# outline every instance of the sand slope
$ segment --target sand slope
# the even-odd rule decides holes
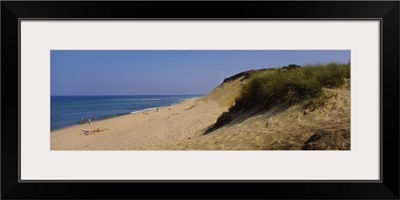
[[[50,133],[51,150],[290,150],[313,149],[350,149],[350,88],[349,83],[340,89],[329,90],[336,95],[323,106],[314,110],[309,109],[305,110],[300,106],[296,105],[282,111],[275,109],[262,113],[256,113],[252,110],[241,114],[230,123],[210,133],[205,134],[206,130],[215,123],[219,115],[234,103],[235,98],[240,94],[240,89],[244,80],[242,76],[236,79],[223,83],[205,97],[185,100],[178,104],[167,107],[162,107],[159,112],[152,110],[117,117],[110,119],[98,121],[90,125],[86,124],[54,131]],[[102,131],[89,135],[83,134],[82,129],[91,130],[97,129]]]
[[[338,94],[333,98],[324,106],[313,111],[309,110],[305,110],[299,106],[294,106],[282,112],[271,111],[251,116],[254,110],[242,114],[242,116],[234,120],[229,124],[206,135],[194,138],[180,143],[176,146],[170,147],[173,149],[212,149],[235,150],[253,149],[264,150],[283,150],[320,149],[343,150],[350,149],[350,91],[338,89],[332,91]],[[309,139],[316,134],[314,141]],[[325,134],[318,134],[322,130]],[[308,144],[304,144],[309,140]]]

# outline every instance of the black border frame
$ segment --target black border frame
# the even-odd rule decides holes
[[[382,178],[383,174],[381,170],[379,174],[380,179],[378,180],[334,180],[166,180],[162,179],[156,180],[21,180],[21,131],[19,128],[18,139],[18,147],[19,151],[18,154],[19,158],[18,169],[18,182],[22,183],[24,182],[39,183],[43,182],[52,183],[81,182],[88,183],[98,183],[102,182],[117,183],[141,183],[146,182],[150,183],[175,182],[217,182],[221,183],[238,182],[247,183],[251,182],[274,183],[278,182],[283,183],[303,183],[305,182],[314,183],[371,183],[382,182]],[[324,21],[326,19],[316,19],[290,18],[270,19],[266,18],[248,19],[238,18],[240,19],[230,18],[219,18],[215,19],[203,18],[187,18],[183,19],[175,18],[101,18],[83,18],[85,19],[67,18],[60,19],[54,18],[18,18],[19,30],[19,38],[18,36],[19,48],[18,56],[19,64],[18,73],[19,83],[21,83],[21,63],[20,65],[21,57],[21,37],[20,33],[22,20],[27,21],[85,21],[83,20],[92,21],[119,21],[123,20],[128,21],[149,21],[153,20],[162,21],[267,21]],[[342,18],[338,19],[330,19],[328,20],[345,21],[349,20],[354,21],[379,21],[379,34],[382,35],[383,28],[382,24],[383,20],[381,18],[347,19]],[[382,139],[383,135],[382,126],[379,127],[380,132],[379,151],[380,158],[379,159],[379,168],[382,169]],[[380,86],[380,102],[382,102],[383,79],[382,76],[382,59],[380,59],[379,68]],[[20,102],[21,102],[21,88],[20,84],[18,89],[19,101],[19,108],[21,108]],[[18,127],[21,128],[21,114],[19,110],[18,122],[19,121]],[[380,37],[380,41],[379,48],[382,49],[382,37]],[[382,115],[382,103],[380,106],[380,115]],[[382,58],[382,53],[380,50],[380,58]],[[380,123],[382,125],[382,119]]]
[[[41,1],[1,1],[1,63],[2,115],[1,122],[1,198],[8,199],[78,199],[87,198],[91,199],[110,198],[118,199],[124,198],[261,198],[292,199],[296,198],[319,199],[353,199],[357,198],[368,199],[399,199],[399,56],[399,1],[356,1],[352,2],[288,1],[281,2],[269,1],[243,2],[182,2],[153,2],[123,1],[117,2],[95,1],[80,2],[76,1],[63,2]],[[113,182],[83,181],[36,182],[19,181],[19,139],[15,129],[17,125],[20,133],[20,99],[19,50],[19,23],[21,19],[90,19],[94,20],[103,19],[124,19],[147,20],[151,19],[196,20],[260,20],[271,19],[275,20],[296,19],[318,20],[379,19],[381,24],[381,137],[382,152],[381,157],[381,181],[332,182],[288,181],[244,181],[239,182],[225,181],[167,181]],[[171,191],[170,193],[145,193],[146,189],[159,189],[164,188]],[[7,82],[16,82],[12,75],[18,74],[18,84],[13,85]],[[174,193],[176,189],[187,192]],[[266,187],[264,191],[255,186]],[[197,192],[201,186],[201,193]]]

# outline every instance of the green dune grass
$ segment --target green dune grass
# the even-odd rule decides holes
[[[310,101],[317,99],[320,101],[330,97],[323,91],[323,88],[334,88],[342,86],[345,82],[345,79],[350,79],[350,63],[343,63],[332,62],[324,64],[309,64],[302,67],[294,65],[287,66],[282,68],[278,68],[273,70],[260,70],[252,73],[243,86],[241,96],[237,98],[234,105],[229,108],[229,112],[225,112],[220,116],[215,124],[214,129],[230,122],[232,118],[231,114],[241,111],[245,111],[253,108],[257,106],[262,110],[259,111],[267,110],[275,106],[279,106],[283,105],[289,107],[290,105],[304,103],[308,105]]]

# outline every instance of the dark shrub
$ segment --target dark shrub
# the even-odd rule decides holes
[[[301,67],[301,66],[294,64],[290,64],[290,65],[282,67],[282,70],[289,70]]]
[[[216,123],[215,123],[213,128],[216,129],[231,122],[232,121],[232,117],[230,113],[228,112],[223,112],[218,118]]]

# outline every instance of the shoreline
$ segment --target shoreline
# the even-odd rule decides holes
[[[159,112],[155,109],[146,109],[139,112],[97,121],[90,124],[85,124],[51,131],[50,136],[50,150],[162,150],[169,149],[177,143],[186,141],[189,138],[193,138],[201,136],[208,127],[215,122],[218,117],[222,112],[228,109],[225,107],[220,107],[217,103],[204,101],[201,97],[189,98],[172,105],[160,107]]]
[[[184,102],[186,100],[195,99],[199,99],[203,97],[204,96],[199,96],[201,97],[195,97],[183,99],[178,99],[180,100],[176,103],[171,104],[166,106],[158,107],[151,107],[143,109],[136,111],[128,112],[124,113],[120,113],[112,115],[109,115],[100,119],[97,119],[96,122],[98,122],[111,119],[120,117],[133,114],[141,113],[149,111],[154,110],[157,108],[161,108],[168,107],[180,104]],[[58,128],[54,129],[50,129],[50,132],[58,131],[61,130],[75,127],[89,124],[86,122],[83,124],[76,124]],[[94,123],[93,121],[90,123]]]

